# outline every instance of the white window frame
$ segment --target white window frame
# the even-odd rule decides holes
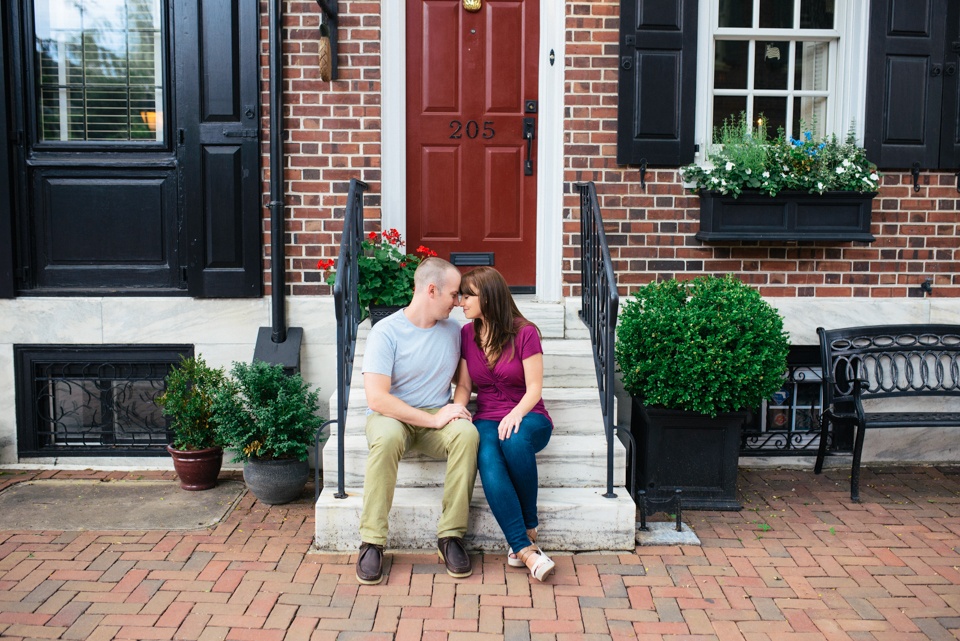
[[[830,41],[828,56],[828,87],[826,92],[790,90],[793,85],[794,65],[789,65],[788,89],[780,91],[750,89],[747,93],[751,104],[753,95],[827,95],[827,123],[820,123],[821,133],[844,137],[853,121],[858,143],[862,145],[865,114],[869,0],[835,0],[835,28],[830,30],[718,28],[719,14],[719,0],[702,0],[699,4],[697,73],[698,81],[695,139],[698,149],[695,157],[698,164],[704,164],[706,160],[705,150],[713,139],[713,85],[716,38],[720,35],[724,39],[794,39]],[[752,51],[748,58],[748,86],[752,86],[754,58]],[[719,90],[720,94],[733,93],[743,94],[743,90]],[[788,100],[788,123],[792,114],[792,100]],[[759,0],[754,0],[754,17],[759,12]],[[801,0],[795,0],[795,12],[799,13]],[[793,132],[793,137],[798,137],[798,132]]]

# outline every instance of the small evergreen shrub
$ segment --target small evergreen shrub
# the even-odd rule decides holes
[[[200,356],[188,358],[181,357],[181,362],[165,378],[166,389],[163,394],[157,397],[156,402],[163,410],[164,415],[171,417],[174,439],[173,448],[179,450],[199,450],[223,445],[215,425],[213,402],[216,394],[226,381],[223,369],[211,369]]]
[[[259,361],[249,364],[234,361],[231,373],[233,380],[228,380],[216,397],[214,403],[219,431],[225,442],[237,451],[234,462],[246,461],[251,457],[262,459],[294,459],[305,461],[308,457],[307,447],[314,443],[315,434],[325,420],[316,415],[318,408],[318,391],[309,392],[309,386],[298,373],[290,377],[284,373],[282,365],[272,365]]]
[[[626,302],[617,327],[616,358],[626,391],[650,404],[703,413],[714,417],[721,412],[755,409],[781,387],[788,348],[788,337],[779,314],[752,288],[731,276],[721,278],[703,277],[690,282],[671,280],[646,285]]]

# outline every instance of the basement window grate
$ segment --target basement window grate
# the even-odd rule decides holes
[[[46,346],[27,345],[15,347],[17,375],[18,453],[20,457],[67,456],[139,456],[166,455],[166,446],[173,441],[168,420],[154,401],[165,389],[164,378],[183,356],[190,357],[195,352],[191,345],[104,346]]]

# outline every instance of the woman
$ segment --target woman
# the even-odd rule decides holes
[[[477,390],[477,409],[473,422],[479,433],[478,467],[487,501],[510,546],[508,562],[513,567],[527,567],[535,578],[543,582],[553,571],[556,566],[536,545],[538,519],[536,510],[538,483],[535,454],[544,448],[550,439],[553,426],[541,397],[543,382],[543,358],[539,329],[521,315],[502,276],[494,268],[480,267],[464,275],[460,284],[461,304],[466,318],[473,321],[461,329],[461,356],[454,402],[466,405],[473,390]]]

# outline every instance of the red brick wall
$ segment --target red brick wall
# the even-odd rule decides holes
[[[564,295],[578,295],[579,202],[569,186],[573,181],[595,181],[623,294],[657,278],[733,273],[769,296],[834,296],[903,297],[919,294],[915,287],[927,277],[934,277],[934,296],[960,296],[960,228],[955,178],[951,172],[923,173],[920,194],[912,193],[908,172],[888,172],[874,207],[874,243],[770,243],[702,244],[696,239],[699,199],[681,189],[676,168],[656,168],[648,174],[646,191],[641,191],[637,168],[616,165],[618,0],[574,0],[566,4],[565,153],[565,188],[563,268]],[[295,295],[329,294],[315,266],[318,258],[336,256],[349,178],[360,177],[371,186],[364,203],[369,227],[378,228],[380,183],[380,2],[340,2],[340,80],[328,84],[318,79],[319,8],[314,0],[285,2],[285,101],[287,206],[286,245],[288,291]],[[262,0],[263,180],[264,206],[269,201],[267,3]],[[264,208],[265,282],[269,293],[269,211]]]
[[[874,243],[764,243],[704,244],[693,238],[699,227],[699,198],[682,189],[675,167],[648,171],[646,191],[641,190],[638,168],[616,165],[618,28],[619,0],[579,0],[567,3],[566,21],[565,134],[565,183],[594,180],[606,224],[607,237],[623,294],[658,278],[691,278],[706,273],[732,273],[768,296],[812,296],[901,297],[921,295],[917,287],[927,276],[934,279],[934,296],[960,297],[960,246],[957,180],[952,172],[923,173],[920,193],[912,192],[912,176],[906,172],[887,172],[874,206],[872,232],[877,239]],[[579,295],[579,197],[567,186],[564,202],[563,263],[564,295]]]
[[[367,218],[379,219],[380,167],[380,2],[339,2],[339,80],[331,82],[320,81],[318,54],[320,11],[316,1],[284,2],[284,124],[287,134],[284,144],[287,218],[285,232],[288,292],[297,295],[330,294],[330,288],[321,282],[321,273],[315,269],[319,257],[332,257],[337,253],[348,184],[351,177],[362,178],[370,187],[364,202]],[[265,292],[270,293],[270,225],[267,204],[269,200],[269,113],[268,2],[261,0],[263,151],[263,203],[265,256],[264,272]]]

